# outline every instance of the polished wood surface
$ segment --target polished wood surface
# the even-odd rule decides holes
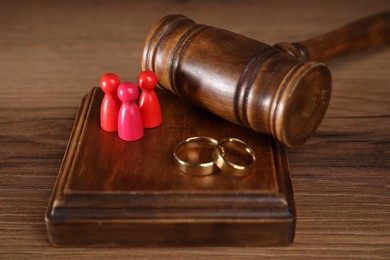
[[[288,51],[249,38],[239,34],[211,26],[196,23],[192,20],[182,15],[167,15],[154,25],[145,42],[142,60],[142,70],[150,70],[155,72],[159,79],[159,84],[189,102],[196,104],[229,121],[272,136],[282,143],[290,147],[300,146],[309,139],[321,122],[327,110],[331,94],[331,74],[325,65],[314,61],[310,62],[302,62]]]
[[[290,244],[294,236],[296,216],[287,157],[285,148],[269,135],[262,135],[229,122],[183,101],[168,91],[157,91],[163,110],[162,114],[164,122],[160,127],[146,130],[142,139],[134,142],[127,142],[119,139],[117,133],[107,132],[101,129],[99,122],[103,92],[98,88],[93,88],[84,98],[75,123],[54,190],[45,217],[49,237],[52,244],[56,246],[133,246],[163,247],[194,246],[273,246]],[[257,159],[252,168],[246,170],[246,176],[235,177],[224,168],[208,176],[190,176],[181,172],[176,165],[173,155],[175,145],[191,136],[208,136],[218,141],[228,137],[236,137],[252,147]],[[197,155],[196,150],[189,150],[186,155],[193,157]],[[226,153],[233,153],[233,148],[226,147]]]
[[[388,72],[390,56],[389,47],[327,62],[333,76],[333,94],[328,111],[322,124],[312,138],[302,147],[288,150],[297,215],[297,225],[294,243],[287,247],[249,248],[228,247],[224,248],[169,248],[63,249],[50,247],[43,216],[52,191],[81,99],[92,86],[98,86],[100,76],[109,71],[118,73],[121,79],[135,81],[139,72],[144,40],[153,24],[166,14],[180,13],[206,24],[224,28],[270,44],[284,41],[293,42],[310,39],[368,15],[389,9],[388,1],[359,1],[352,1],[279,1],[227,1],[200,2],[190,1],[163,1],[133,2],[121,1],[97,2],[1,1],[0,10],[0,74],[2,81],[0,88],[0,224],[0,257],[6,259],[14,258],[65,259],[73,258],[90,259],[125,258],[152,259],[219,259],[234,258],[257,259],[264,257],[310,259],[322,257],[389,258],[390,238],[389,152],[390,128],[389,116],[390,76]]]
[[[365,17],[327,33],[305,41],[290,43],[279,43],[278,46],[288,51],[299,59],[305,61],[309,60],[320,61],[328,60],[339,56],[355,54],[359,52],[381,47],[390,43],[390,10]]]

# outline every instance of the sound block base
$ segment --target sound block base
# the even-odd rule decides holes
[[[83,99],[45,216],[49,239],[53,246],[87,247],[128,246],[134,247],[185,246],[264,246],[287,245],[293,241],[295,226],[295,210],[287,159],[285,148],[269,136],[259,134],[237,125],[232,124],[192,105],[187,104],[172,94],[161,90],[157,91],[163,111],[163,124],[155,129],[145,129],[145,135],[141,140],[134,142],[123,142],[116,134],[103,131],[99,125],[100,107],[103,94],[99,88],[93,88]],[[234,177],[223,171],[204,177],[195,177],[182,174],[176,167],[172,154],[174,146],[180,141],[192,136],[209,136],[219,140],[225,137],[234,137],[245,141],[256,153],[257,161],[246,177]]]

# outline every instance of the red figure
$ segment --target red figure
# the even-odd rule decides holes
[[[102,129],[109,132],[116,132],[118,125],[118,115],[121,103],[117,96],[117,90],[120,83],[119,77],[115,74],[111,73],[108,73],[103,75],[100,81],[100,86],[105,94],[101,104],[100,115],[100,124]]]
[[[153,128],[161,125],[162,121],[162,116],[160,104],[157,96],[154,90],[157,84],[157,76],[151,71],[144,71],[140,73],[138,79],[138,83],[139,87],[143,90],[141,94],[139,102],[139,106],[141,113],[143,121],[144,128]]]
[[[142,138],[144,133],[142,117],[139,109],[135,102],[139,94],[138,87],[134,84],[130,82],[124,82],[119,85],[118,90],[118,98],[122,101],[122,105],[119,112],[118,121],[118,135],[122,140],[129,141],[134,141]]]

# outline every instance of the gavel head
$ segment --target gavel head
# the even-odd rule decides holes
[[[259,132],[272,135],[281,142],[291,147],[303,144],[312,134],[322,121],[329,103],[331,91],[331,75],[327,67],[323,64],[315,62],[301,62],[294,56],[280,48],[270,46],[266,44],[235,33],[209,26],[198,24],[184,16],[178,15],[171,15],[163,18],[153,27],[146,40],[143,55],[142,66],[143,70],[151,70],[157,74],[160,86],[169,90],[186,100],[196,104],[227,120],[247,127]]]

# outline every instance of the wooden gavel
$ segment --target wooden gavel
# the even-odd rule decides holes
[[[188,101],[194,103],[227,120],[250,128],[258,132],[270,134],[286,145],[291,147],[300,145],[307,141],[320,124],[326,112],[330,100],[332,84],[331,74],[326,65],[312,60],[322,60],[379,46],[390,43],[390,11],[368,17],[316,38],[296,43],[281,43],[271,46],[235,33],[209,26],[196,23],[183,15],[170,15],[163,18],[153,27],[146,40],[142,60],[142,69],[154,71],[158,77],[160,86],[171,91]]]

